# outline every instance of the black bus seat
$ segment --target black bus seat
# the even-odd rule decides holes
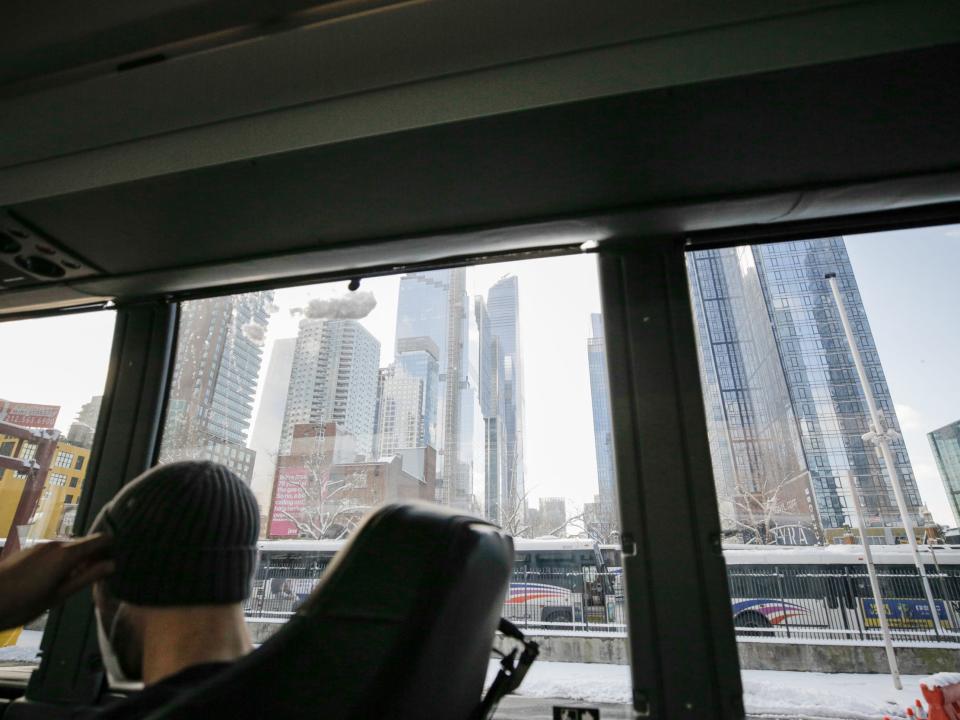
[[[509,582],[513,558],[512,539],[489,523],[439,506],[423,504],[391,504],[373,512],[329,566],[319,587],[280,631],[247,657],[170,705],[149,716],[151,720],[191,718],[418,718],[467,720],[479,704],[494,637]]]

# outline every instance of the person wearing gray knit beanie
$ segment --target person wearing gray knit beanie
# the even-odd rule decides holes
[[[99,513],[90,532],[109,535],[115,571],[94,585],[97,632],[104,666],[111,682],[143,681],[146,690],[88,716],[99,718],[139,718],[208,678],[252,649],[241,605],[249,595],[256,564],[259,515],[256,499],[248,486],[228,468],[217,463],[186,461],[157,466],[132,481]]]

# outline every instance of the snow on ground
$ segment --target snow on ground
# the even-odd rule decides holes
[[[919,683],[923,676],[902,676],[904,690],[896,691],[888,675],[807,673],[799,672],[746,670],[742,672],[745,706],[748,714],[755,717],[807,720],[880,720],[885,715],[892,717],[905,717],[905,709],[920,696]],[[516,693],[521,696],[578,700],[602,703],[629,703],[631,698],[629,668],[622,665],[592,664],[536,661]],[[494,660],[488,670],[488,683],[492,680],[500,666]]]
[[[21,632],[16,646],[0,648],[0,665],[8,664],[39,663],[39,646],[42,635],[42,631],[35,631],[25,630]]]
[[[742,674],[745,706],[748,714],[765,717],[776,717],[818,720],[822,718],[849,720],[879,719],[886,715],[893,717],[905,717],[905,709],[921,696],[918,684],[924,676],[914,675],[901,676],[903,690],[895,690],[889,675],[869,674],[839,674],[754,670],[743,670]]]

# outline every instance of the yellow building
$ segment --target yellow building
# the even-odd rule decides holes
[[[89,461],[90,449],[61,440],[57,442],[52,463],[47,474],[45,485],[29,530],[29,538],[34,539],[49,539],[69,536],[72,531],[72,521],[81,492]],[[25,477],[13,470],[1,470],[0,475],[0,536],[4,536],[11,523],[25,485]],[[19,441],[15,438],[0,434],[0,455],[12,456],[15,451],[18,458],[31,459],[36,451],[36,445],[24,441],[17,451]]]

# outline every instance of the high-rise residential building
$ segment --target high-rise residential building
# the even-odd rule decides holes
[[[295,425],[306,424],[321,426],[332,422],[355,438],[356,453],[361,460],[372,457],[376,412],[380,343],[362,324],[355,320],[331,319],[305,319],[300,321],[292,365],[280,441],[280,455],[290,454]]]
[[[181,306],[177,355],[172,379],[160,460],[166,462],[182,459],[208,459],[223,463],[249,482],[252,476],[255,452],[246,446],[262,358],[263,342],[273,305],[273,291],[264,291],[185,302]]]
[[[960,420],[958,420],[927,434],[937,465],[956,523],[960,527]]]
[[[82,406],[70,428],[67,435],[67,440],[73,444],[88,448],[92,447],[93,440],[102,403],[103,396],[94,396]]]
[[[424,380],[409,374],[401,367],[392,365],[380,370],[378,398],[377,424],[379,449],[378,456],[390,456],[398,450],[424,446],[424,395]]]
[[[437,348],[437,385],[436,402],[425,399],[425,428],[431,427],[430,417],[436,418],[436,433],[429,431],[437,450],[437,502],[474,510],[479,504],[474,491],[475,475],[481,475],[482,440],[479,444],[475,436],[481,431],[477,379],[472,372],[470,338],[471,317],[466,289],[466,272],[463,267],[407,274],[401,278],[398,299],[395,357],[395,365],[404,367],[408,374],[429,383],[432,372],[428,347]]]
[[[523,368],[519,326],[519,297],[518,278],[513,275],[507,275],[494,284],[487,293],[486,307],[489,317],[490,334],[498,338],[500,361],[502,365],[502,379],[500,385],[503,404],[503,434],[505,446],[503,473],[501,484],[501,497],[525,497],[523,435],[524,417]]]
[[[901,525],[888,473],[874,451],[862,438],[870,423],[869,412],[825,273],[836,272],[877,403],[895,429],[900,428],[842,237],[690,252],[687,259],[700,355],[706,414],[722,521],[728,533],[746,541],[806,544],[823,541],[825,530],[852,525],[846,490],[853,478],[862,497],[867,525]],[[921,503],[905,445],[899,440],[892,447],[909,507],[919,519]]]
[[[616,510],[616,497],[612,424],[609,389],[606,361],[606,349],[602,314],[594,313],[591,317],[592,337],[587,340],[587,346],[596,460],[598,477],[598,501],[603,510],[596,513],[614,517]]]
[[[256,452],[251,487],[256,495],[262,512],[266,514],[275,477],[276,463],[290,381],[296,342],[296,338],[277,339],[273,344],[263,384],[259,405],[250,440],[250,448]]]
[[[393,366],[395,375],[400,374],[419,380],[422,384],[421,413],[421,421],[415,447],[429,446],[436,449],[438,436],[439,385],[440,367],[439,361],[440,349],[429,336],[397,338],[396,343],[395,360]]]

